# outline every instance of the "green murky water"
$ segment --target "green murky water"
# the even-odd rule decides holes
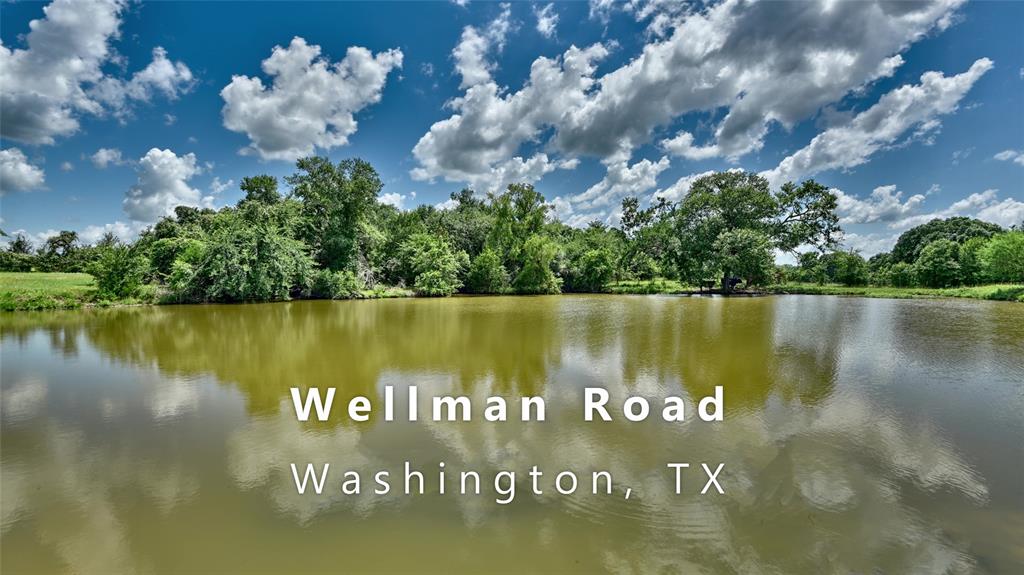
[[[969,301],[905,301],[793,296],[741,299],[610,296],[561,296],[167,307],[2,315],[1,572],[8,573],[414,572],[821,573],[1012,573],[1024,563],[1024,305]],[[341,407],[329,423],[298,423],[289,398],[289,387],[337,387],[340,406],[359,394],[378,402],[388,384],[399,391],[416,384],[425,407],[429,395],[467,395],[482,408],[486,396],[543,396],[548,421],[385,422],[378,411],[366,422],[352,422]],[[582,388],[605,386],[615,403],[633,394],[650,398],[656,415],[665,395],[679,395],[692,405],[719,384],[725,387],[725,422],[707,423],[699,420],[626,422],[583,423]],[[332,463],[325,493],[297,495],[289,463]],[[491,478],[500,470],[517,471],[515,500],[499,506]],[[405,460],[427,476],[426,495],[403,495],[400,477]],[[719,479],[726,494],[698,494],[705,479],[698,462],[725,463]],[[583,493],[557,495],[552,478],[562,470],[577,471]],[[482,494],[454,495],[463,469],[482,476]],[[589,493],[593,470],[608,470],[614,479],[613,495]],[[344,470],[363,474],[363,494],[343,495],[340,486]],[[373,495],[373,474],[382,469],[395,475],[389,495]],[[691,462],[680,496],[666,462]],[[542,495],[532,494],[528,469],[538,465]],[[447,492],[440,495],[437,474],[441,460],[449,472]]]

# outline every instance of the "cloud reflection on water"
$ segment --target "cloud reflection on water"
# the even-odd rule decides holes
[[[1006,324],[983,308],[946,310],[934,331],[910,302],[791,298],[744,301],[566,297],[390,302],[311,302],[266,306],[209,306],[40,316],[36,323],[3,326],[3,534],[29,533],[64,564],[82,572],[119,572],[152,568],[132,537],[141,513],[149,522],[182,515],[207,493],[231,490],[251,495],[248,505],[267,503],[287,524],[310,529],[340,528],[350,517],[366,535],[386,537],[393,516],[424,530],[455,517],[475,538],[480,553],[503,548],[497,538],[537,547],[538,560],[600,544],[599,566],[607,571],[806,572],[968,572],[1008,557],[975,559],[982,532],[962,533],[949,524],[947,509],[987,509],[994,491],[938,418],[906,411],[906,394],[925,384],[901,380],[920,370],[958,386],[967,372],[950,370],[941,331],[970,338],[951,353],[975,377],[1010,378],[1022,368],[1006,355],[1020,340],[1006,339]],[[548,404],[547,423],[432,422],[298,423],[286,394],[293,385],[340,386],[339,405],[355,394],[381,401],[383,385],[419,386],[422,415],[432,394],[466,394],[480,407],[488,395],[542,395]],[[640,394],[657,403],[666,394],[683,395],[690,407],[716,384],[726,385],[726,422],[583,424],[579,408],[584,385],[602,385],[616,398]],[[436,495],[432,479],[425,497],[399,495],[401,463],[408,459],[429,477],[445,460],[452,490],[461,469],[481,472],[483,496]],[[691,461],[689,483],[703,484],[697,462],[725,462],[725,495],[674,495],[667,461]],[[514,469],[522,482],[532,464],[545,471],[547,494],[535,498],[524,481],[511,508],[495,505],[488,483],[496,470]],[[616,495],[554,496],[549,481],[564,468],[579,472],[581,486],[589,486],[589,470],[609,470],[615,479]],[[289,463],[331,461],[335,482],[323,496],[296,495]],[[362,472],[364,495],[344,497],[338,488],[344,470]],[[392,494],[371,496],[373,471],[392,471]],[[125,494],[138,492],[144,503],[126,512]],[[626,486],[634,490],[633,500],[621,499]]]

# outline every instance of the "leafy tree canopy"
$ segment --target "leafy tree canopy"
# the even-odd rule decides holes
[[[1016,282],[1024,282],[1024,231],[1013,231],[993,236],[980,250],[980,258],[988,279],[995,281]]]
[[[468,274],[467,287],[471,293],[502,293],[509,288],[509,276],[502,264],[501,259],[495,251],[486,247],[472,262]]]
[[[401,253],[413,277],[412,284],[417,294],[429,296],[449,296],[463,286],[460,276],[463,269],[468,266],[468,256],[462,251],[455,252],[447,241],[437,236],[424,233],[413,234],[402,246]]]
[[[733,170],[699,178],[678,204],[659,197],[645,207],[637,197],[624,198],[618,228],[599,221],[578,229],[549,217],[551,206],[531,184],[512,184],[502,193],[480,197],[468,188],[455,192],[443,206],[422,205],[407,211],[378,201],[382,181],[369,163],[355,158],[334,163],[323,157],[299,159],[287,195],[278,191],[278,179],[268,175],[245,177],[240,185],[246,196],[236,205],[215,210],[180,205],[126,246],[110,233],[91,246],[82,244],[74,232],[62,231],[35,251],[24,234],[12,239],[0,256],[0,271],[90,271],[105,295],[123,298],[138,292],[144,283],[156,283],[178,301],[251,301],[311,297],[360,297],[364,287],[409,286],[419,295],[449,295],[461,289],[477,293],[556,293],[566,291],[600,292],[616,280],[669,278],[694,286],[703,280],[739,277],[754,286],[783,278],[824,283],[945,286],[993,281],[1024,282],[1024,231],[1003,232],[999,226],[967,218],[936,220],[903,233],[892,254],[879,254],[866,261],[854,252],[835,251],[839,231],[835,194],[818,182],[787,183],[774,192],[762,176]],[[774,266],[774,253],[807,247],[817,248],[799,255],[799,266]]]
[[[715,241],[714,246],[717,259],[722,267],[731,273],[746,280],[747,285],[764,285],[770,277],[773,269],[773,256],[769,239],[763,232],[747,228],[739,228],[722,232]]]
[[[299,237],[312,249],[316,259],[322,266],[335,270],[350,268],[355,265],[357,241],[360,224],[371,210],[382,187],[381,181],[375,169],[366,161],[359,159],[345,159],[336,165],[322,157],[307,157],[297,161],[298,173],[287,178],[287,182],[292,186],[294,195],[302,201],[302,226]]]
[[[20,233],[15,236],[13,241],[8,246],[8,252],[20,254],[32,254],[33,248],[31,241],[23,234]]]
[[[546,294],[559,293],[561,289],[561,278],[556,277],[552,269],[552,265],[558,254],[558,248],[552,240],[540,234],[530,235],[523,244],[522,251],[523,265],[513,282],[513,287],[517,293],[532,294]]]
[[[988,238],[1004,230],[998,225],[966,217],[954,217],[946,219],[936,219],[908,230],[900,235],[891,253],[894,260],[913,264],[918,258],[925,246],[939,239],[947,239],[961,245],[973,237],[981,237]]]
[[[527,239],[541,232],[545,223],[550,206],[546,202],[542,194],[534,189],[531,184],[511,184],[503,194],[490,196],[491,209],[494,220],[485,244],[496,251],[501,257],[506,268],[517,273],[525,263],[524,245]]]
[[[641,279],[652,279],[659,275],[674,275],[675,266],[672,257],[672,247],[675,241],[671,217],[673,205],[662,197],[657,198],[652,206],[645,209],[640,209],[638,197],[626,197],[622,203],[622,232],[626,240],[621,266],[628,275]]]
[[[239,187],[246,195],[240,202],[254,202],[272,205],[281,201],[281,197],[278,191],[278,182],[275,177],[267,175],[259,175],[250,177],[243,177]]]
[[[951,239],[941,238],[933,241],[922,248],[915,264],[918,279],[927,287],[946,287],[958,285],[962,278],[961,266],[959,262],[960,254],[960,245]]]
[[[679,274],[684,279],[695,283],[716,276],[724,279],[735,272],[728,267],[733,260],[723,258],[723,252],[715,247],[720,235],[743,229],[762,234],[773,248],[789,252],[802,244],[824,248],[836,245],[839,229],[835,195],[822,185],[810,180],[797,185],[787,182],[777,194],[773,194],[766,179],[750,172],[728,171],[702,177],[695,181],[686,197],[680,202],[674,213],[677,242],[674,247]]]

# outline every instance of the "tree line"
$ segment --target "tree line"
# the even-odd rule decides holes
[[[456,294],[603,292],[614,281],[668,278],[693,286],[714,282],[727,292],[739,281],[749,287],[792,281],[941,286],[997,281],[1024,281],[1024,233],[964,217],[933,221],[903,233],[892,252],[865,259],[855,252],[837,250],[841,236],[835,194],[818,182],[787,183],[775,192],[758,174],[737,171],[721,172],[699,178],[679,203],[659,199],[645,208],[635,196],[622,200],[620,226],[593,222],[580,230],[555,220],[545,197],[530,184],[511,184],[504,192],[480,197],[468,188],[452,194],[446,210],[426,205],[405,211],[377,200],[383,186],[375,168],[361,159],[347,159],[336,164],[321,156],[298,159],[295,174],[285,178],[287,193],[280,192],[278,179],[265,175],[242,178],[240,186],[245,195],[236,205],[217,210],[180,206],[127,244],[109,233],[93,245],[82,245],[73,231],[61,231],[36,249],[24,236],[17,236],[0,255],[0,271],[85,271],[95,276],[100,293],[111,298],[133,297],[146,284],[158,284],[168,300],[180,302],[270,301],[297,298],[353,298],[381,286],[400,286],[426,297]],[[803,251],[797,266],[776,266],[775,253]]]
[[[965,217],[953,217],[946,219],[936,219],[908,230],[900,236],[891,251],[877,254],[866,260],[853,251],[837,251],[826,253],[807,252],[800,255],[797,266],[780,266],[779,276],[792,281],[901,287],[927,287],[938,288],[1006,282],[1013,283],[1024,282],[1024,225],[1013,226],[1009,231],[996,224]]]

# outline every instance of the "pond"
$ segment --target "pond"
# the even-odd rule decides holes
[[[226,306],[174,306],[2,315],[1,571],[5,573],[413,572],[962,573],[1010,573],[1024,563],[1024,305],[956,300],[895,300],[800,296],[725,299],[657,296],[551,296],[301,302]],[[481,408],[489,395],[509,398],[509,420],[433,421],[427,401],[438,395],[466,396]],[[365,422],[348,418],[344,406],[361,395],[377,406],[389,387],[402,414],[409,386],[419,389],[420,418],[386,421],[376,408]],[[290,388],[337,388],[336,411],[328,421],[297,421]],[[331,463],[331,475],[321,495],[296,490],[291,464]],[[612,421],[584,422],[581,405],[585,387],[607,388]],[[724,421],[697,418],[697,402],[724,389]],[[634,422],[621,417],[623,399],[647,397],[654,417]],[[520,421],[518,398],[543,397],[545,421]],[[503,470],[515,471],[515,499],[501,505],[493,478]],[[404,494],[401,483],[406,461],[425,476],[424,494]],[[667,396],[684,398],[685,421],[664,421],[659,410]],[[578,474],[580,491],[558,494],[553,478],[566,469]],[[482,493],[455,493],[462,470],[479,472]],[[613,494],[591,492],[591,473],[601,469],[613,477]],[[349,496],[340,487],[346,470],[362,477],[363,493]],[[699,464],[722,465],[717,488],[699,493],[707,478]],[[394,478],[388,494],[374,494],[374,474],[384,469]],[[677,495],[671,462],[690,462]],[[538,495],[530,485],[532,465],[544,473]]]

